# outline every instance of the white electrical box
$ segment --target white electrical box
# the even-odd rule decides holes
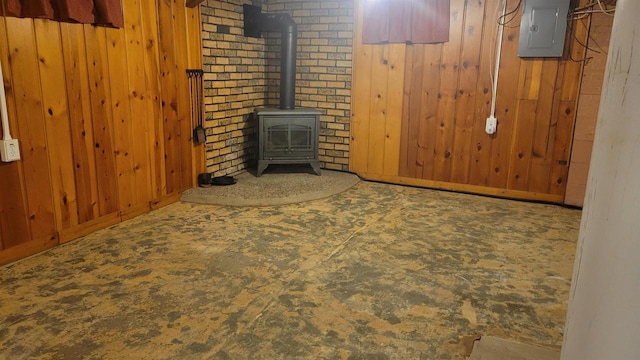
[[[0,157],[3,162],[11,162],[20,160],[20,153],[19,144],[17,139],[10,139],[8,140],[0,140]]]
[[[568,12],[570,4],[570,0],[525,0],[524,12],[521,21],[518,56],[523,57],[559,57],[563,56]]]

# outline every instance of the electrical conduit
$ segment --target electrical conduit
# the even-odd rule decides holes
[[[492,95],[491,112],[489,119],[493,119],[495,122],[495,115],[496,101],[498,84],[499,72],[501,59],[501,55],[503,40],[504,24],[505,23],[500,23],[500,18],[504,22],[504,18],[506,13],[506,0],[503,1],[502,16],[498,19],[499,26],[497,40],[498,44],[497,45],[496,55],[495,68],[494,76],[492,86]]]
[[[3,140],[11,140],[8,116],[6,102],[6,96],[4,86],[4,79],[2,71],[2,66],[0,62],[0,112],[2,124]]]

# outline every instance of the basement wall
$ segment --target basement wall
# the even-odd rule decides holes
[[[588,43],[589,48],[586,53],[587,60],[585,63],[579,97],[569,171],[565,196],[565,204],[577,206],[583,206],[591,156],[603,82],[609,44],[613,20],[611,16],[595,12],[592,16],[590,27]]]
[[[497,133],[488,136],[485,131],[486,120],[491,111],[491,95],[498,13],[498,0],[476,1],[451,0],[449,41],[442,44],[363,44],[361,40],[364,1],[358,0],[356,8],[356,34],[354,42],[354,68],[350,157],[350,169],[366,179],[507,197],[562,203],[565,198],[582,70],[585,48],[580,45],[588,39],[588,19],[574,22],[567,35],[564,54],[559,58],[521,58],[517,55],[520,28],[522,9],[515,11],[518,1],[508,1],[507,11],[513,11],[512,24],[504,29],[502,50],[496,100]],[[589,0],[580,0],[578,4],[585,5]]]
[[[347,171],[349,158],[349,130],[351,98],[351,84],[353,21],[353,1],[253,1],[209,0],[201,5],[205,83],[206,127],[207,131],[206,156],[207,171],[212,172],[217,176],[236,173],[253,166],[257,152],[255,131],[256,123],[249,116],[256,108],[268,106],[277,108],[279,100],[279,33],[265,33],[261,39],[245,37],[243,33],[243,3],[262,7],[263,12],[288,12],[298,24],[296,106],[316,108],[322,112],[319,142],[320,161],[323,168]]]
[[[243,36],[243,4],[260,6],[260,1],[208,0],[201,5],[203,54],[205,89],[205,127],[207,132],[206,153],[206,162],[207,172],[212,172],[217,176],[232,174],[249,167],[256,154],[255,123],[249,116],[255,108],[265,107],[266,89],[265,39],[251,38]]]
[[[360,63],[353,63],[356,0],[334,1],[277,0],[251,1],[209,0],[202,5],[207,104],[207,169],[217,175],[232,174],[253,165],[256,153],[255,124],[247,117],[256,107],[277,106],[279,93],[279,34],[267,33],[260,39],[244,38],[242,26],[242,4],[261,5],[264,12],[287,12],[298,23],[296,105],[321,110],[320,157],[322,168],[357,172],[369,179],[510,197],[580,205],[586,182],[592,137],[603,70],[602,55],[587,52],[579,43],[588,40],[588,20],[576,21],[573,33],[568,35],[564,57],[557,59],[520,59],[516,54],[518,28],[506,30],[503,64],[509,75],[501,77],[498,98],[499,131],[494,137],[484,134],[484,123],[489,110],[490,94],[491,44],[495,37],[496,0],[472,3],[457,0],[452,2],[452,31],[450,41],[444,44],[408,46],[404,44],[354,46],[363,51]],[[590,46],[606,49],[609,28],[603,15],[595,14]],[[594,57],[587,62],[582,80],[582,63],[569,60],[581,58]],[[372,70],[369,63],[374,57],[377,68]],[[358,71],[364,75],[354,78],[353,73]],[[352,86],[362,83],[352,94]],[[586,87],[579,93],[583,81]]]
[[[348,171],[350,132],[351,86],[354,17],[353,19],[354,4],[353,0],[339,1],[310,1],[270,0],[267,4],[267,12],[285,12],[290,14],[298,25],[298,42],[296,100],[296,106],[315,108],[322,112],[321,118],[319,144],[319,157],[323,168]],[[277,106],[279,97],[279,60],[280,38],[279,34],[269,34],[267,42],[267,60],[268,86],[267,103],[271,106]]]
[[[195,174],[203,171],[202,147],[192,145],[189,88],[185,68],[201,68],[200,14],[197,8],[188,8],[183,1],[123,1],[125,27],[118,29],[36,19],[0,18],[0,60],[3,70],[11,135],[20,142],[21,160],[9,163],[0,162],[0,265],[19,259],[146,212],[179,199],[181,192],[195,185]]]

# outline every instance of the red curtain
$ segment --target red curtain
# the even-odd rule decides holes
[[[124,27],[123,11],[120,0],[2,0],[3,6],[3,15],[15,17],[52,19],[57,21],[85,23],[118,27]]]
[[[450,0],[364,0],[363,43],[373,44],[378,43],[441,43],[449,40],[450,11]]]

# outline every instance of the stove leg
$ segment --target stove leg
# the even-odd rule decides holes
[[[321,175],[321,170],[319,161],[313,161],[309,163],[312,167],[315,173],[319,176]]]
[[[270,164],[266,161],[259,160],[258,162],[257,173],[257,177],[260,177],[263,172],[267,167]]]

